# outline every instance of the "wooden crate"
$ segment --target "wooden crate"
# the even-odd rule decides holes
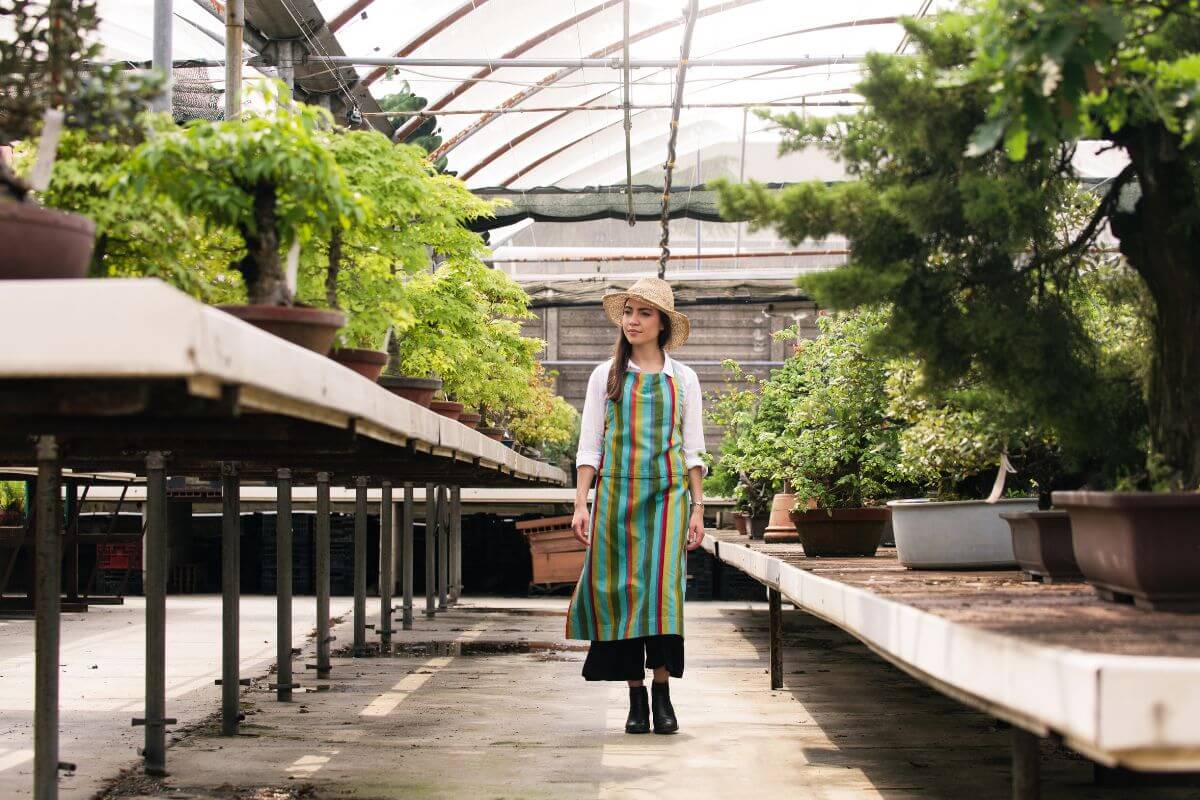
[[[572,516],[561,516],[516,522],[516,528],[526,536],[530,546],[532,569],[532,584],[576,583],[579,579],[586,555],[586,547],[575,538],[570,528]]]

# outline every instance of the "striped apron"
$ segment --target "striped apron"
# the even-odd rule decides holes
[[[567,613],[566,638],[609,641],[664,634],[683,634],[683,607],[689,502],[682,442],[682,411],[676,383],[670,374],[627,371],[620,404],[606,401],[603,451],[597,472],[591,518],[591,543]]]

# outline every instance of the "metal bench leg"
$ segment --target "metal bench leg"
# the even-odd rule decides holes
[[[328,678],[331,672],[330,657],[331,639],[330,630],[330,473],[320,471],[317,475],[317,494],[315,540],[317,656],[315,666],[319,680]]]
[[[451,604],[456,604],[461,596],[462,582],[462,575],[461,542],[462,536],[461,513],[461,487],[456,485],[450,488],[450,569],[451,575],[449,589],[449,597]]]
[[[282,468],[277,471],[276,585],[277,593],[277,662],[275,689],[278,701],[291,701],[294,686],[292,672],[292,618],[293,566],[292,474],[290,469]]]
[[[385,653],[391,653],[392,637],[392,602],[393,580],[393,519],[394,509],[392,501],[392,484],[385,480],[381,485],[380,524],[380,572],[379,583],[380,611],[377,632],[380,636],[381,651]]]
[[[783,685],[782,642],[781,638],[782,621],[781,594],[778,589],[768,588],[769,614],[770,686],[772,690],[781,689]]]
[[[35,740],[34,793],[35,800],[53,800],[58,796],[59,742],[58,738],[59,716],[60,594],[61,569],[59,528],[62,517],[60,506],[61,465],[55,437],[43,436],[37,440],[38,478],[36,488],[36,574],[34,595],[36,600],[35,697],[34,736]]]
[[[436,612],[436,582],[435,565],[438,513],[436,497],[437,493],[435,484],[426,484],[425,545],[425,575],[426,605],[424,613],[427,618],[432,618]]]
[[[402,629],[411,630],[413,626],[413,585],[414,575],[413,571],[414,487],[413,483],[404,483],[404,495],[401,564],[401,580],[403,597],[402,616]]]
[[[147,775],[166,776],[165,759],[165,726],[176,721],[165,718],[165,605],[168,549],[167,506],[164,458],[162,452],[150,452],[147,457],[147,526],[145,538],[145,574],[144,583],[146,630],[145,698],[145,718],[133,722],[145,726],[144,769]]]
[[[438,492],[438,611],[446,610],[448,603],[448,587],[450,576],[449,560],[450,518],[448,486],[440,486]]]
[[[1012,744],[1012,800],[1040,800],[1040,758],[1039,739],[1033,734],[1015,726],[1011,728]]]
[[[354,568],[353,585],[354,591],[353,614],[353,653],[356,658],[366,654],[366,573],[367,551],[367,478],[360,476],[355,479],[356,504],[354,534]]]
[[[236,736],[239,731],[240,710],[239,703],[240,675],[239,625],[240,587],[240,478],[237,465],[226,463],[221,465],[222,483],[222,711],[221,732],[223,736]]]

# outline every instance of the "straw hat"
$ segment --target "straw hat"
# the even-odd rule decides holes
[[[664,280],[653,277],[646,277],[638,280],[627,290],[606,295],[603,299],[603,307],[610,320],[620,327],[625,301],[631,297],[636,298],[653,306],[664,312],[671,319],[671,334],[664,346],[665,351],[675,349],[686,343],[690,333],[690,323],[687,316],[674,310],[674,296],[670,285]]]

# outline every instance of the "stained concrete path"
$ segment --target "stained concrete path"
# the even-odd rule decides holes
[[[915,682],[836,629],[795,611],[786,611],[785,691],[768,690],[765,603],[687,603],[686,676],[671,687],[682,730],[673,736],[623,734],[627,694],[624,685],[585,683],[579,675],[586,644],[563,639],[563,598],[529,600],[469,598],[430,621],[418,614],[416,630],[400,634],[396,656],[336,660],[332,688],[281,705],[262,689],[245,693],[248,721],[238,738],[220,738],[212,726],[195,732],[168,751],[169,778],[161,783],[130,775],[113,788],[113,796],[220,798],[699,798],[966,798],[1008,798],[1008,731]],[[1048,746],[1044,747],[1045,798],[1196,798],[1196,789],[1097,789],[1088,763]],[[351,638],[342,625],[339,644]]]

